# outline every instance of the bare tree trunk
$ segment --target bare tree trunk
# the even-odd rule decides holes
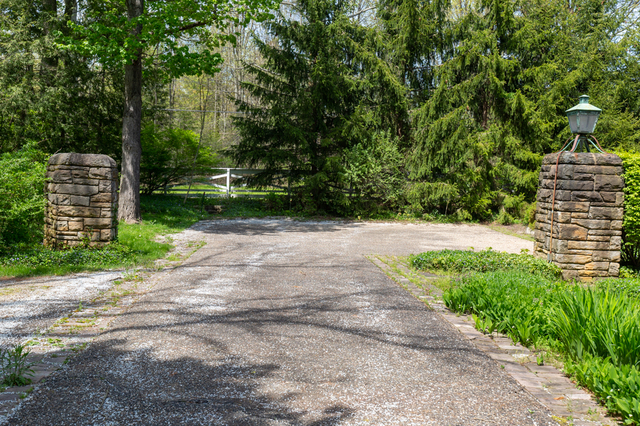
[[[43,0],[42,5],[44,16],[43,28],[45,35],[50,36],[54,29],[54,26],[57,19],[57,0]],[[58,67],[58,61],[57,57],[43,57],[41,72],[45,77],[45,81],[47,85],[50,85],[52,79],[52,75]]]
[[[78,4],[78,0],[65,0],[65,18],[69,21],[73,21],[71,22],[77,23]]]
[[[140,201],[140,170],[141,150],[142,93],[142,51],[138,50],[135,60],[125,66],[125,105],[123,117],[122,146],[122,160],[118,218],[126,223],[136,223],[141,220]],[[137,18],[143,14],[144,8],[144,0],[127,0],[127,4],[129,19]],[[140,24],[134,31],[134,35],[141,34]]]

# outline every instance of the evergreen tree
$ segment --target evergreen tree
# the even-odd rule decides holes
[[[353,145],[353,128],[350,121],[363,97],[357,79],[362,72],[353,44],[362,41],[362,32],[348,19],[349,3],[341,0],[302,0],[294,6],[293,19],[286,19],[281,12],[276,20],[266,23],[265,28],[274,39],[273,45],[255,37],[255,43],[265,62],[263,66],[247,64],[246,70],[254,76],[256,82],[243,85],[259,103],[238,101],[239,110],[246,114],[234,121],[242,140],[228,152],[238,164],[264,169],[261,173],[250,178],[253,185],[269,185],[286,175],[294,187],[299,186],[299,195],[307,209],[336,210],[345,201],[342,192],[345,184],[344,179],[343,153]]]
[[[450,23],[452,37],[435,74],[436,88],[415,115],[415,145],[411,161],[413,185],[408,197],[414,204],[426,210],[457,211],[464,217],[485,217],[499,209],[511,209],[514,214],[524,206],[523,201],[533,201],[537,187],[537,176],[542,155],[559,149],[570,134],[564,111],[575,104],[580,93],[590,93],[594,103],[606,107],[598,131],[608,146],[635,144],[640,126],[629,102],[618,102],[626,91],[623,75],[630,69],[625,37],[616,36],[623,20],[617,15],[617,2],[585,0],[571,3],[570,7],[550,0],[480,0]]]

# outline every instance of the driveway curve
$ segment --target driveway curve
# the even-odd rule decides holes
[[[208,244],[163,279],[105,331],[82,353],[36,389],[6,422],[13,425],[368,425],[553,425],[552,415],[495,363],[434,312],[400,288],[364,257],[369,254],[401,255],[445,248],[491,248],[512,252],[533,248],[530,242],[495,232],[482,226],[456,225],[320,222],[248,219],[201,222],[189,230]]]

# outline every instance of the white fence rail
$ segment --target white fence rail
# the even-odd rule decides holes
[[[242,179],[253,174],[257,174],[261,170],[249,169],[227,168],[215,169],[217,171],[225,171],[223,173],[212,176],[208,178],[209,183],[198,182],[197,185],[207,185],[213,189],[178,188],[166,187],[163,192],[167,194],[193,194],[193,196],[202,196],[203,193],[206,197],[236,197],[241,196],[255,198],[264,198],[268,193],[285,194],[289,193],[286,187],[274,185],[268,188],[258,190],[246,188],[246,184],[242,183]],[[214,183],[222,180],[225,184]],[[235,181],[240,181],[238,185],[234,185]]]

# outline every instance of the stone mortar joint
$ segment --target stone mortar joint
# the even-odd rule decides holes
[[[86,244],[92,247],[102,247],[117,238],[117,205],[118,201],[117,168],[116,162],[107,155],[90,154],[62,153],[53,155],[49,160],[46,175],[47,181],[45,189],[48,201],[45,213],[45,230],[44,245],[56,249],[62,249]]]

